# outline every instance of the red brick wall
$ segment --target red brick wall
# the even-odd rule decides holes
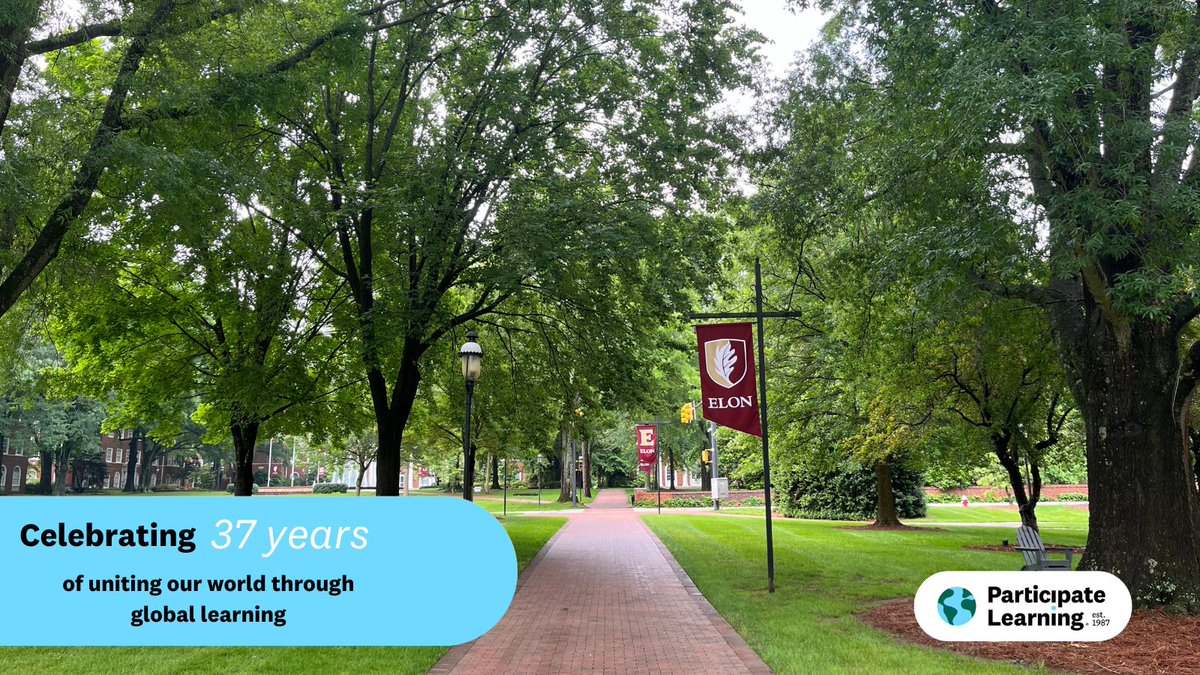
[[[27,457],[16,455],[6,454],[2,456],[3,472],[3,484],[0,484],[0,493],[17,493],[22,492],[27,480],[29,469],[29,461]],[[11,487],[13,469],[17,467],[21,470],[18,485]]]
[[[933,487],[924,488],[927,495],[948,494],[960,497],[965,495],[969,497],[982,498],[986,493],[990,492],[1002,498],[1006,494],[1004,488],[1000,487],[972,486],[972,487],[943,490]],[[1056,500],[1060,494],[1069,493],[1088,495],[1088,486],[1084,484],[1055,484],[1042,486],[1041,499],[1048,501]]]
[[[664,501],[674,497],[704,499],[712,496],[710,491],[688,490],[679,490],[675,491],[663,490],[662,497]],[[731,490],[728,497],[722,500],[722,503],[734,503],[739,502],[747,498],[754,497],[762,501],[765,493],[761,490]],[[655,489],[648,491],[639,489],[634,492],[637,505],[657,505],[658,493]]]

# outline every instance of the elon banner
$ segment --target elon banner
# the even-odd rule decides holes
[[[757,398],[755,372],[753,358],[753,339],[752,324],[747,323],[695,325],[697,334],[703,411],[704,418],[719,425],[762,437]]]
[[[648,473],[652,473],[654,469],[654,465],[657,459],[656,448],[656,427],[652,426],[637,426],[636,428],[639,465],[639,470]]]

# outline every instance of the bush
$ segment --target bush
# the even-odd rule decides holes
[[[926,499],[927,503],[957,503],[961,502],[961,496],[950,494],[935,493],[937,494],[926,495]]]
[[[712,507],[712,501],[711,497],[698,498],[696,497],[672,497],[663,500],[663,507]]]
[[[875,470],[847,462],[832,469],[797,466],[784,471],[779,482],[777,505],[785,516],[811,518],[845,520],[861,520],[875,517],[877,503]],[[891,471],[898,515],[903,518],[919,518],[926,516],[926,507],[923,476],[919,473],[897,466]]]
[[[765,503],[763,499],[753,496],[742,499],[741,501],[734,504],[735,506],[754,507],[763,506]]]
[[[325,494],[346,493],[348,489],[347,485],[343,483],[318,483],[313,486],[312,490],[313,494]]]
[[[150,488],[150,491],[156,493],[172,492],[187,491],[183,487],[175,485],[165,484],[159,484]],[[232,492],[231,488],[228,492]]]
[[[232,482],[226,487],[226,492],[230,494],[234,494],[235,486]],[[258,494],[259,490],[259,487],[257,483],[252,484],[252,494]]]
[[[1056,501],[1088,501],[1088,495],[1080,493],[1061,493],[1056,497]]]

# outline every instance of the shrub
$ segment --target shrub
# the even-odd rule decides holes
[[[926,495],[926,501],[929,503],[956,503],[961,502],[961,496],[950,494],[937,493],[930,495]]]
[[[226,487],[226,492],[230,494],[234,494],[235,486],[232,482]],[[257,483],[252,484],[252,494],[258,494],[259,490],[259,487]]]
[[[663,500],[663,507],[712,507],[712,497],[696,498],[698,497],[672,497]]]
[[[1056,501],[1088,501],[1088,495],[1080,493],[1061,493],[1056,497]]]
[[[155,493],[172,492],[185,491],[185,488],[176,485],[164,484],[159,484],[150,488],[150,491]]]
[[[786,516],[844,520],[860,520],[875,517],[877,504],[875,471],[847,462],[831,469],[803,466],[796,466],[784,471],[780,480],[777,502],[779,508]],[[893,485],[898,515],[903,518],[917,518],[926,516],[926,508],[923,476],[897,465],[892,472]]]
[[[735,504],[737,506],[756,507],[764,505],[764,500],[755,496],[751,496],[743,499]]]
[[[348,489],[347,485],[343,483],[318,483],[314,485],[312,490],[313,494],[323,494],[346,493]]]

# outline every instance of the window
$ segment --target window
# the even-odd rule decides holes
[[[6,468],[0,465],[0,490],[5,490],[8,486],[6,482]]]
[[[106,449],[106,462],[113,462],[113,449],[110,447]]]
[[[21,480],[22,470],[20,466],[15,466],[12,471],[12,491],[19,491],[21,486]]]
[[[115,451],[115,460],[118,464],[122,462],[122,457],[123,453],[122,449],[118,448]]]
[[[123,487],[122,476],[120,471],[113,474],[113,488],[119,488]]]
[[[104,488],[107,489],[111,487],[111,483],[110,482],[111,478],[106,474],[104,482]]]

